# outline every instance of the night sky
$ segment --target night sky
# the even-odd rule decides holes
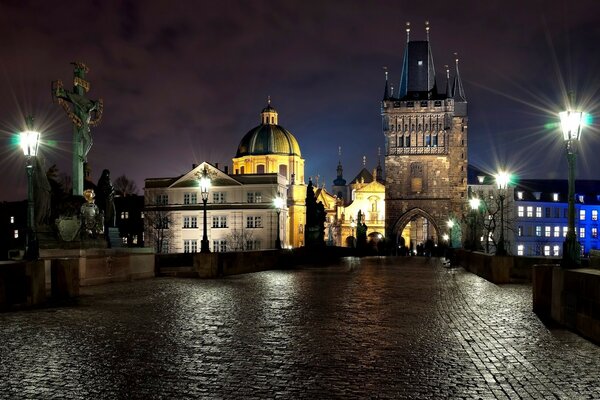
[[[578,105],[593,116],[592,125],[584,131],[577,176],[595,180],[600,170],[600,140],[596,123],[600,82],[600,2],[596,0],[546,1],[225,1],[54,1],[2,0],[0,12],[0,201],[26,198],[25,159],[13,143],[13,134],[24,127],[24,115],[33,113],[43,134],[46,167],[56,163],[61,171],[70,175],[72,129],[62,109],[50,99],[50,81],[61,79],[69,91],[72,86],[72,61],[83,61],[89,66],[90,98],[104,98],[104,121],[92,131],[94,143],[89,156],[95,182],[104,168],[110,169],[113,179],[123,173],[135,181],[141,195],[145,178],[179,176],[201,161],[230,165],[242,135],[259,123],[259,114],[270,95],[281,125],[296,135],[306,162],[306,176],[317,176],[330,187],[338,160],[338,148],[341,144],[345,179],[352,179],[362,166],[362,156],[366,155],[368,168],[376,166],[378,149],[384,145],[379,108],[384,86],[384,65],[389,69],[391,83],[398,86],[405,39],[405,21],[411,21],[411,39],[425,39],[424,21],[431,22],[430,36],[439,87],[445,87],[444,64],[454,65],[454,51],[459,53],[460,68],[469,105],[469,162],[490,173],[502,165],[523,178],[566,178],[566,160],[560,133],[550,125],[565,106],[565,91],[574,89]]]

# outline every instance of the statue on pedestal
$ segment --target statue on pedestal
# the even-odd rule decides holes
[[[87,156],[92,145],[92,138],[90,128],[99,124],[102,116],[103,107],[103,103],[102,99],[95,101],[88,99],[84,94],[89,91],[90,86],[89,82],[85,80],[85,75],[89,70],[87,66],[81,62],[73,62],[74,68],[74,86],[72,92],[65,90],[61,80],[52,82],[52,97],[61,105],[73,124],[73,173],[72,177],[73,189],[72,194],[80,196],[83,194],[83,182],[84,174],[83,165],[87,160]],[[71,110],[68,103],[73,105]]]
[[[83,233],[90,238],[95,238],[104,232],[103,224],[103,218],[102,213],[98,207],[94,202],[95,194],[93,190],[89,189],[83,192],[83,194],[86,201],[81,207],[80,211]]]

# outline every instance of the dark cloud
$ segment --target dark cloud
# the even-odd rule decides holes
[[[514,165],[521,175],[531,177],[564,176],[564,159],[557,133],[543,128],[563,104],[566,87],[573,88],[588,109],[597,114],[600,55],[595,49],[600,38],[600,25],[596,24],[600,6],[595,0],[573,2],[536,0],[427,2],[387,0],[375,1],[262,1],[181,2],[120,0],[41,2],[24,0],[0,2],[0,144],[0,200],[25,197],[23,161],[9,144],[11,135],[23,127],[23,114],[35,113],[46,137],[56,142],[55,149],[45,149],[48,164],[57,163],[62,171],[69,171],[71,128],[61,109],[50,101],[49,82],[60,78],[70,87],[71,61],[82,60],[90,66],[91,97],[105,99],[104,122],[93,131],[95,144],[89,156],[96,176],[107,166],[115,177],[126,173],[142,187],[144,178],[182,174],[194,161],[230,162],[243,135],[259,123],[259,114],[269,94],[280,114],[280,122],[297,136],[306,159],[307,176],[320,174],[330,183],[335,174],[338,145],[343,147],[342,159],[347,180],[358,171],[364,154],[371,168],[377,160],[377,148],[383,146],[379,104],[383,90],[383,65],[388,67],[391,82],[398,85],[405,39],[405,21],[412,21],[411,38],[425,38],[424,21],[431,21],[431,41],[438,74],[438,86],[443,88],[444,64],[454,65],[454,52],[458,52],[469,103],[469,159],[482,167],[492,169],[498,161]],[[600,166],[593,154],[600,141],[590,128],[582,148],[580,175],[592,178]]]

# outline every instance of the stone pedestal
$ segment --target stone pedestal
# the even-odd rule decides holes
[[[79,270],[80,266],[80,262],[79,258],[60,258],[51,260],[51,294],[54,299],[67,299],[79,296],[80,278]]]

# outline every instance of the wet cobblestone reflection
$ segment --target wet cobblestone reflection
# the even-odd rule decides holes
[[[545,327],[531,311],[531,287],[524,285],[496,286],[464,271],[443,269],[436,261],[419,258],[345,260],[341,266],[317,267],[243,275],[218,280],[160,279],[86,288],[77,306],[0,314],[0,398],[42,398],[93,399],[126,398],[217,398],[240,399],[269,398],[390,398],[440,399],[445,398],[535,398],[600,399],[600,348],[567,331]]]

